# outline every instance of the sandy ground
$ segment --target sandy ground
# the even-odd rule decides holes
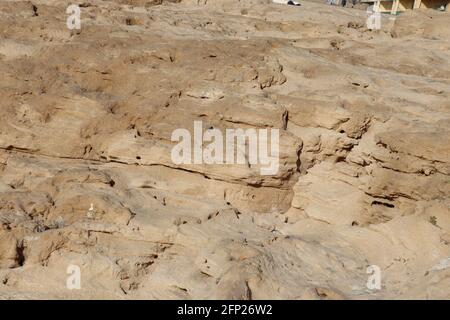
[[[450,299],[450,13],[431,10],[408,11],[396,17],[381,16],[381,30],[367,30],[366,11],[304,1],[300,7],[272,4],[268,1],[215,1],[87,0],[81,7],[81,30],[69,30],[66,25],[68,1],[54,0],[0,1],[0,299],[44,298],[183,299],[365,299]],[[175,164],[171,158],[171,133],[178,128],[192,129],[194,122],[202,120],[204,128],[280,129],[280,168],[276,175],[261,175],[257,165]],[[67,288],[80,269],[80,290]]]

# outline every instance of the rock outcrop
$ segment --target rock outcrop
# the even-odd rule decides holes
[[[449,13],[424,10],[404,13],[394,20],[382,17],[382,30],[370,31],[365,26],[366,12],[303,1],[301,7],[278,5],[268,1],[198,1],[90,0],[81,5],[82,30],[69,30],[66,26],[68,1],[38,0],[0,2],[0,261],[0,298],[201,299],[317,299],[450,298],[450,269],[446,259],[450,257],[450,40]],[[280,133],[279,171],[274,175],[261,175],[258,165],[176,164],[171,160],[172,132],[181,127],[192,131],[195,121],[202,121],[203,129],[278,129]],[[81,290],[69,290],[66,285],[68,266],[77,265],[81,271]],[[382,289],[367,288],[368,266],[380,266]]]

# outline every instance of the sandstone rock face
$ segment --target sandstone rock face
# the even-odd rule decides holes
[[[381,30],[366,29],[366,12],[304,1],[301,7],[278,5],[268,1],[208,0],[164,1],[89,0],[81,6],[81,31],[66,28],[68,0],[0,1],[0,274],[0,298],[198,299],[323,299],[450,298],[450,87],[450,34],[448,12],[422,11],[407,12],[393,20],[382,17]],[[192,130],[195,121],[202,121],[203,129],[278,129],[280,133],[279,171],[273,175],[261,175],[258,165],[175,164],[171,157],[173,131],[180,128]],[[70,291],[67,284],[69,266],[79,266],[81,287]],[[369,266],[379,266],[381,288],[367,287]]]

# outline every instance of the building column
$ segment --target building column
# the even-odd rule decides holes
[[[391,14],[396,14],[398,10],[399,4],[399,0],[394,0],[393,5],[392,3]]]
[[[414,0],[413,10],[414,9],[419,9],[421,5],[421,1],[423,0]]]
[[[374,4],[373,11],[376,12],[380,12],[380,6],[381,0],[378,0],[374,2]]]

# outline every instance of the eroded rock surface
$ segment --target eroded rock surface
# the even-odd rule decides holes
[[[7,299],[35,298],[198,299],[309,299],[450,298],[450,269],[445,261],[450,257],[450,20],[448,12],[408,11],[393,20],[383,16],[381,30],[371,31],[365,28],[366,12],[304,1],[301,7],[277,5],[267,1],[207,1],[89,0],[81,7],[82,27],[80,31],[66,29],[68,0],[0,1],[0,297]],[[171,133],[178,128],[192,129],[195,121],[202,121],[205,128],[275,128],[280,130],[280,167],[277,175],[263,176],[256,165],[175,165],[171,159]],[[66,289],[67,267],[74,264],[81,268],[81,290]],[[369,265],[380,266],[382,283],[381,291],[367,288]]]

